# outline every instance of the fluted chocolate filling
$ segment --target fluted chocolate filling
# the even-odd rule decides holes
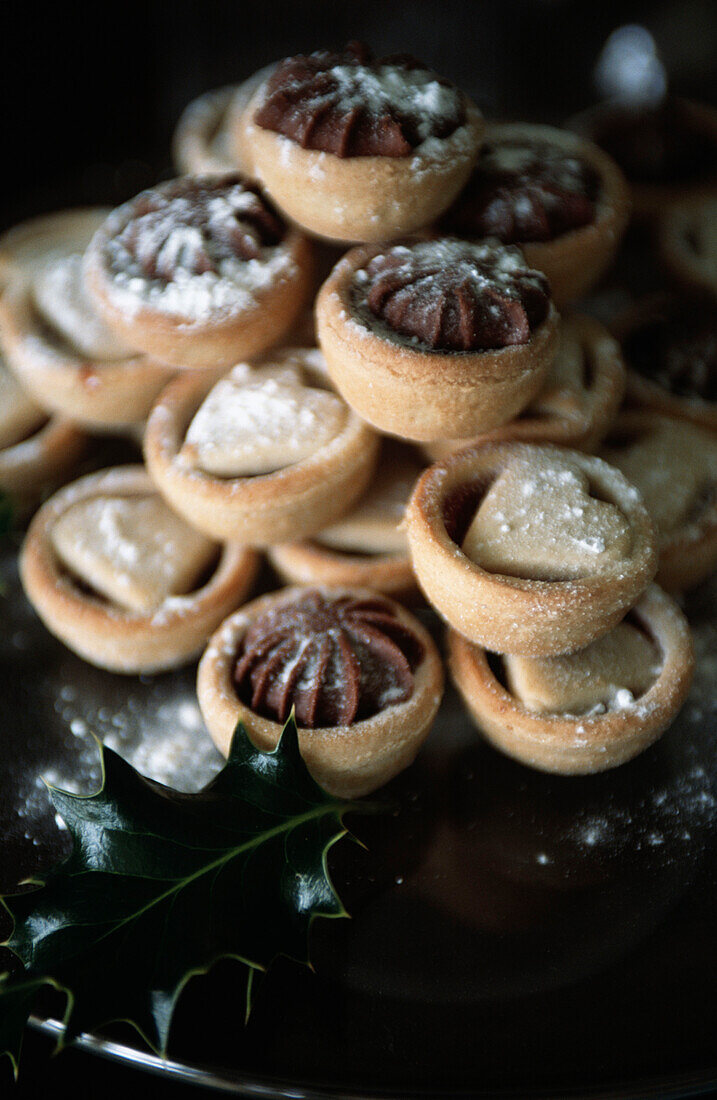
[[[581,159],[550,143],[516,138],[489,142],[484,147],[468,185],[444,219],[444,228],[449,232],[472,238],[494,236],[506,244],[547,241],[594,222],[600,190],[599,174]]]
[[[294,600],[273,608],[252,623],[243,639],[235,661],[234,682],[238,697],[259,714],[283,723],[294,706],[298,725],[309,728],[345,726],[409,699],[414,689],[414,672],[424,656],[423,644],[397,617],[390,605],[379,597],[332,596],[309,589]]]
[[[354,306],[360,312],[364,307],[396,334],[433,350],[458,352],[487,350],[528,343],[534,330],[547,318],[550,306],[549,285],[544,275],[528,268],[521,252],[516,248],[444,238],[394,246],[374,257],[354,278]]]
[[[281,134],[305,148],[323,151],[342,157],[371,156],[406,157],[427,138],[446,138],[466,121],[465,100],[457,88],[428,69],[413,57],[401,55],[374,60],[366,45],[351,42],[342,52],[322,51],[288,58],[281,62],[268,80],[264,99],[254,116],[254,122],[261,127]]]

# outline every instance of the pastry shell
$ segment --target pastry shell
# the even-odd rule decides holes
[[[93,236],[85,257],[85,276],[88,288],[103,319],[130,347],[137,348],[161,362],[180,369],[219,369],[262,352],[276,342],[294,323],[309,293],[313,263],[312,245],[305,236],[290,227],[279,247],[286,254],[286,264],[269,285],[254,291],[250,303],[241,308],[217,311],[209,318],[198,318],[164,310],[138,298],[127,309],[125,293],[117,293],[104,253],[107,243],[123,224],[126,207],[118,207]]]
[[[530,405],[512,421],[472,439],[441,441],[425,445],[423,449],[430,461],[437,461],[467,446],[493,442],[519,441],[537,443],[552,443],[579,450],[592,451],[597,447],[612,423],[623,398],[626,381],[624,363],[619,345],[599,322],[583,314],[569,313],[560,317],[560,344],[554,365],[561,354],[582,355],[584,361],[576,366],[576,376],[582,376],[583,385],[574,391],[561,387],[550,370],[543,388]]]
[[[668,532],[663,532],[656,526],[657,543],[659,558],[656,582],[669,592],[681,592],[697,586],[717,571],[717,468],[713,462],[714,473],[703,512],[695,519]],[[636,435],[649,431],[657,425],[662,425],[669,430],[675,423],[675,418],[659,416],[653,410],[625,410],[615,422],[613,430],[617,437]],[[707,468],[705,450],[701,443],[706,431],[700,426],[694,433],[693,459],[703,471]],[[714,433],[713,451],[717,457],[717,433]],[[677,419],[677,427],[685,421]],[[605,445],[611,444],[609,434]]]
[[[378,713],[347,726],[299,728],[299,747],[312,776],[329,793],[342,798],[359,798],[381,786],[411,764],[431,727],[440,703],[443,689],[443,667],[434,642],[423,626],[398,604],[388,600],[395,615],[423,643],[424,655],[414,674],[414,690],[405,702],[388,706]],[[209,732],[220,751],[226,756],[238,721],[243,722],[252,740],[258,748],[268,752],[276,747],[282,730],[282,724],[258,715],[238,698],[233,685],[233,670],[240,641],[251,622],[271,609],[296,598],[303,589],[287,588],[252,601],[225,621],[212,638],[199,666],[197,688],[200,708]],[[362,589],[332,590],[331,594],[373,597],[374,593]]]
[[[348,404],[370,423],[384,432],[419,442],[430,442],[452,437],[470,436],[504,424],[513,418],[539,392],[557,350],[559,317],[552,304],[546,318],[536,329],[528,343],[499,349],[464,353],[417,348],[382,333],[381,323],[369,324],[356,311],[352,298],[354,275],[384,249],[372,245],[352,249],[337,265],[321,288],[316,303],[317,336],[333,382]]]
[[[630,613],[656,645],[662,658],[659,674],[645,693],[629,706],[592,715],[573,715],[534,712],[525,707],[496,677],[484,649],[468,641],[453,629],[448,632],[448,657],[450,673],[473,719],[488,741],[502,752],[538,770],[567,775],[590,774],[615,767],[633,758],[657,740],[673,720],[684,702],[692,679],[694,660],[688,623],[678,607],[657,585],[651,585]]]
[[[314,541],[303,541],[272,546],[269,550],[270,561],[283,580],[288,584],[316,587],[361,587],[403,600],[414,598],[418,595],[416,581],[408,554],[379,554],[361,555],[338,551]]]
[[[613,261],[629,219],[631,205],[629,187],[622,173],[611,157],[592,142],[573,133],[553,127],[516,123],[488,125],[484,140],[523,139],[547,143],[578,158],[596,171],[600,179],[601,193],[596,204],[596,216],[592,223],[559,235],[549,241],[533,242],[516,242],[523,252],[529,266],[543,272],[549,280],[553,299],[559,309],[581,298],[597,283]]]
[[[629,358],[625,354],[624,359],[627,371],[626,380],[627,405],[647,408],[662,414],[688,420],[696,424],[717,431],[717,403],[695,396],[684,396],[675,394],[631,367]],[[623,343],[628,334],[661,315],[670,302],[670,294],[656,293],[640,299],[619,316],[612,327],[616,338]],[[705,308],[711,308],[707,302]]]
[[[349,409],[344,430],[307,458],[284,467],[272,473],[247,477],[221,478],[184,465],[178,457],[186,432],[195,413],[219,377],[215,374],[195,373],[179,376],[163,391],[148,419],[144,443],[145,460],[152,479],[169,504],[191,524],[212,537],[262,547],[309,536],[340,517],[363,492],[374,470],[380,438]],[[319,387],[323,381],[320,370],[312,371],[310,365],[317,353],[308,349],[293,349],[268,357],[267,362],[297,359],[310,376],[314,374]]]
[[[717,222],[717,185],[710,196],[701,196],[675,203],[666,210],[660,218],[657,235],[659,252],[668,275],[677,283],[685,287],[706,291],[717,296],[717,236],[714,227]],[[707,240],[702,239],[700,229],[706,230]]]
[[[108,208],[98,207],[72,209],[36,217],[15,226],[0,236],[0,292],[18,280],[29,281],[46,264],[49,253],[69,254],[75,252],[83,252],[110,212]]]
[[[0,336],[8,362],[27,390],[46,407],[89,427],[99,428],[128,426],[144,420],[158,394],[174,373],[172,369],[140,353],[115,360],[91,360],[52,331],[43,321],[33,301],[31,284],[22,280],[14,280],[0,299]]]
[[[717,194],[717,172],[710,178],[688,182],[641,182],[628,179],[634,218],[650,223],[660,217],[674,203]],[[602,120],[607,119],[622,107],[622,102],[618,99],[601,103],[571,118],[569,128],[595,141],[599,138],[599,125]],[[688,115],[696,130],[700,130],[711,143],[717,144],[717,109],[709,105],[679,97],[680,108]]]
[[[537,657],[565,654],[584,647],[618,623],[655,576],[657,561],[653,526],[637,492],[618,471],[596,457],[552,447],[518,443],[506,443],[470,447],[429,468],[419,479],[406,511],[406,528],[415,575],[426,597],[446,621],[469,640],[495,652]],[[530,459],[533,454],[569,458],[585,473],[600,498],[617,505],[631,528],[632,548],[631,558],[608,564],[602,571],[569,580],[536,580],[487,571],[466,556],[447,531],[444,509],[452,496],[466,486],[476,486],[476,494],[482,494],[512,458]]]
[[[258,568],[255,554],[233,543],[221,547],[219,560],[210,578],[195,592],[168,600],[153,614],[132,613],[82,590],[61,567],[51,541],[51,527],[72,504],[98,496],[145,496],[156,491],[143,467],[128,465],[89,475],[57,492],[39,511],[30,525],[20,559],[21,575],[26,594],[48,629],[83,659],[99,667],[122,673],[150,673],[181,666],[197,655],[222,619],[245,598]]]
[[[7,494],[18,513],[23,516],[34,507],[44,494],[58,486],[70,475],[87,450],[88,437],[69,420],[52,416],[39,430],[12,446],[0,450],[0,491]]]
[[[266,95],[264,79],[245,108],[237,116],[233,137],[233,153],[239,162],[250,166],[249,174],[257,178],[287,217],[313,235],[347,243],[381,241],[412,233],[430,224],[442,214],[466,183],[478,153],[484,127],[482,116],[475,106],[468,102],[466,122],[446,138],[426,140],[407,157],[371,156],[340,157],[331,153],[303,148],[290,138],[257,125],[253,120]]]

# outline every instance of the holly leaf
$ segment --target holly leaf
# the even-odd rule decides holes
[[[0,984],[0,1050],[17,1062],[20,1036],[38,986],[48,982],[66,994],[62,1043],[111,1021],[129,1021],[155,1051],[165,1054],[173,1011],[180,993],[191,976],[205,972],[220,958],[233,957],[245,966],[247,1014],[254,975],[266,969],[279,953],[309,965],[309,929],[314,918],[346,916],[327,869],[327,851],[345,832],[342,814],[361,805],[334,799],[313,781],[299,752],[297,730],[292,715],[274,752],[264,754],[253,745],[241,723],[236,729],[227,764],[208,786],[198,793],[179,793],[145,778],[109,749],[102,751],[103,781],[97,793],[85,797],[50,787],[51,799],[74,839],[71,855],[46,875],[40,889],[2,899],[15,924],[7,945],[24,966],[24,974]]]

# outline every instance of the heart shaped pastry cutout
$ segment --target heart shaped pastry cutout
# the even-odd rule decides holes
[[[594,710],[621,709],[631,705],[645,692],[660,673],[660,656],[654,644],[633,625],[624,622],[586,648],[572,655],[548,658],[532,658],[505,656],[503,660],[507,683],[512,693],[528,709],[534,712],[581,715]]]
[[[69,255],[50,256],[46,264],[40,268],[33,281],[32,288],[35,304],[46,323],[52,327],[77,355],[100,363],[121,360],[134,354],[107,326],[97,312],[85,288],[82,254],[74,253]]]
[[[525,458],[521,456],[509,460],[482,500],[462,544],[465,555],[487,571],[531,580],[562,581],[593,575],[630,557],[633,541],[630,524],[618,505],[592,497],[588,478],[581,468],[567,456],[553,452]]]
[[[608,445],[603,452],[603,457],[623,472],[630,482],[637,487],[660,535],[668,535],[684,525],[699,522],[700,515],[714,500],[717,483],[717,435],[678,419],[656,418],[650,428],[640,431],[624,445]]]
[[[158,496],[134,497],[97,497],[75,503],[63,513],[51,529],[52,544],[60,560],[71,573],[98,593],[127,611],[145,614],[155,612],[169,596],[186,594],[212,562],[216,552],[216,545],[176,516]]]
[[[332,441],[342,430],[346,423],[347,407],[336,395],[307,383],[299,365],[269,365],[253,367],[242,363],[214,386],[193,418],[180,453],[180,460],[208,474],[220,477],[250,476],[270,473],[307,458]]]

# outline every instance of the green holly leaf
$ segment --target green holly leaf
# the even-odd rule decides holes
[[[233,957],[245,966],[247,1012],[251,1001],[252,978],[281,953],[309,965],[308,932],[314,918],[347,915],[327,873],[327,850],[344,834],[343,813],[357,806],[328,796],[311,778],[299,752],[296,725],[291,717],[273,754],[257,750],[239,724],[226,765],[208,786],[196,794],[179,793],[143,777],[114,752],[104,749],[102,787],[89,797],[50,788],[52,801],[72,834],[73,853],[47,875],[40,889],[3,899],[15,925],[7,944],[26,968],[20,978],[0,986],[0,1049],[17,1061],[21,1028],[32,1009],[32,986],[49,982],[66,993],[64,1041],[111,1021],[131,1022],[153,1049],[165,1054],[173,1010],[189,977],[206,971],[220,958]]]

